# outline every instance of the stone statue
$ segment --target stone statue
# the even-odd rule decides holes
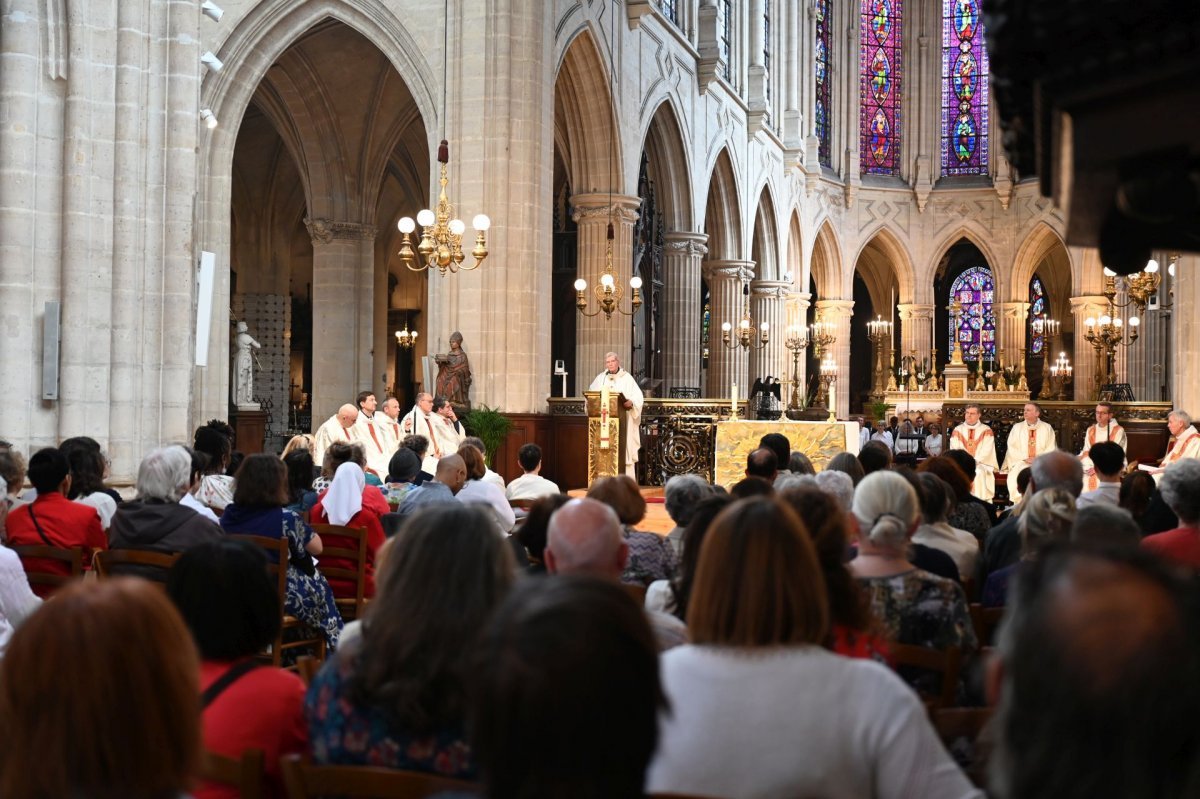
[[[463,338],[461,333],[456,331],[450,335],[450,352],[445,355],[436,355],[435,360],[440,366],[436,381],[436,394],[447,398],[452,406],[469,407],[469,391],[472,379],[468,358],[462,347]]]
[[[237,325],[235,365],[234,369],[235,385],[235,403],[238,408],[244,410],[260,410],[260,405],[254,401],[253,386],[253,366],[256,359],[251,348],[260,349],[261,345],[248,333],[248,325],[240,320]]]

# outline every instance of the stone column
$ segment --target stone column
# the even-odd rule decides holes
[[[1172,357],[1169,365],[1171,377],[1172,400],[1175,407],[1185,409],[1195,417],[1200,414],[1200,369],[1194,367],[1200,362],[1200,322],[1194,310],[1200,306],[1200,258],[1192,253],[1181,256],[1175,267],[1173,306],[1178,310],[1172,313],[1173,335]]]
[[[739,346],[732,350],[723,343],[721,328],[726,321],[736,327],[742,316],[744,307],[743,287],[753,276],[754,262],[741,260],[714,260],[703,263],[703,275],[710,291],[711,321],[706,396],[717,398],[730,396],[732,384],[736,382],[739,387],[739,396],[747,396],[748,359],[746,351]]]
[[[1108,311],[1108,300],[1102,295],[1086,295],[1070,298],[1071,309],[1074,320],[1073,393],[1068,395],[1082,401],[1093,399],[1097,396],[1098,389],[1097,378],[1098,359],[1095,351],[1084,337],[1086,331],[1085,320],[1090,317],[1097,319]]]
[[[1027,320],[1031,303],[1020,301],[1012,302],[996,303],[993,307],[997,317],[997,357],[1003,352],[1005,366],[1015,366],[1021,358],[1022,351],[1027,341]]]
[[[633,244],[632,233],[640,205],[639,197],[596,193],[575,195],[569,200],[574,208],[573,220],[577,223],[577,275],[587,281],[588,313],[595,312],[599,307],[593,291],[598,284],[605,268],[607,257],[607,226],[613,224],[612,270],[615,282],[625,293],[610,320],[602,313],[592,317],[578,316],[575,374],[577,386],[584,390],[604,368],[605,354],[610,351],[617,353],[623,364],[627,364],[631,358],[632,328],[630,317],[620,311],[631,311],[631,290],[628,285],[632,275]]]
[[[767,73],[764,61],[764,35],[763,0],[749,0],[747,18],[749,45],[747,73],[747,93],[749,112],[749,123],[752,127],[763,123],[770,112],[771,103],[768,98],[769,90],[768,82],[770,78]],[[774,57],[778,58],[780,54],[776,53]]]
[[[305,219],[313,243],[313,329],[320,334],[313,337],[313,430],[362,390],[372,386],[374,331],[374,226],[321,219]]]
[[[932,327],[935,305],[910,303],[897,305],[901,324],[900,337],[901,357],[915,353],[918,360],[930,358],[933,346]]]
[[[831,352],[827,353],[838,364],[838,375],[835,383],[836,411],[838,418],[843,419],[849,416],[850,329],[854,303],[851,299],[824,299],[817,301],[816,307],[822,321],[831,322],[835,327],[836,342],[832,345]],[[822,353],[822,360],[827,354]]]
[[[663,341],[664,397],[673,386],[700,387],[701,351],[701,260],[707,252],[707,235],[702,233],[671,232],[665,235],[664,268],[665,295],[664,324],[666,334]]]
[[[784,343],[786,335],[786,300],[790,283],[782,281],[757,280],[751,283],[751,313],[756,325],[768,324],[769,340],[764,348],[751,350],[749,377],[752,384],[755,379],[771,376],[783,379],[788,376],[789,359]]]

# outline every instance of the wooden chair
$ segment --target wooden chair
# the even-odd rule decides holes
[[[298,755],[282,757],[281,766],[288,797],[292,799],[314,799],[325,796],[336,796],[351,799],[421,799],[445,792],[478,793],[478,784],[427,773],[362,766],[317,766],[307,762]]]
[[[1003,619],[1005,611],[1005,607],[984,607],[978,603],[970,603],[969,608],[969,614],[981,648],[992,645],[995,632]]]
[[[268,571],[275,578],[282,617],[281,627],[272,644],[269,654],[264,654],[275,667],[282,667],[282,651],[307,648],[312,648],[318,661],[325,660],[326,646],[324,638],[319,632],[311,631],[297,618],[288,614],[285,608],[287,589],[287,570],[289,559],[288,541],[284,536],[278,539],[252,535],[237,534],[238,538],[261,547],[270,555],[274,555],[275,559],[268,558]],[[309,634],[298,639],[284,642],[285,635],[292,631]]]
[[[365,606],[367,529],[325,524],[313,524],[311,529],[322,538],[323,548],[320,569],[328,581],[354,581],[354,597],[338,597],[336,601],[338,611],[347,622],[361,617]],[[333,559],[356,564],[355,569],[331,565]],[[353,546],[343,546],[349,542]]]
[[[84,559],[82,546],[63,548],[41,545],[12,546],[10,548],[20,559],[31,588],[38,596],[45,598],[66,584],[81,577],[83,573]],[[35,563],[31,568],[29,561],[55,561],[65,563],[69,571],[67,575],[55,572],[45,571],[44,567]]]
[[[161,571],[161,579],[146,578],[165,586],[166,573],[183,554],[178,552],[167,553],[144,550],[121,549],[97,551],[93,558],[93,566],[98,579],[108,579],[114,576],[121,576],[122,567],[130,565],[145,566]],[[141,573],[133,576],[142,576]]]
[[[644,606],[647,587],[641,584],[623,583],[620,585],[626,592],[630,596],[636,601],[639,606]]]
[[[310,655],[302,655],[297,659],[296,666],[297,673],[307,688],[320,670],[321,664],[317,659]]]
[[[988,734],[984,732],[994,715],[994,708],[949,708],[935,711],[932,715],[932,722],[939,737],[947,751],[963,769],[968,778],[978,787],[983,787],[986,780],[986,769],[990,747]]]
[[[237,788],[241,799],[261,799],[264,795],[264,753],[260,750],[251,749],[243,752],[241,758],[232,758],[206,750],[202,756],[198,775],[201,779]]]
[[[962,653],[960,647],[951,647],[944,650],[895,643],[890,646],[895,668],[906,666],[941,673],[941,690],[937,697],[926,697],[931,711],[955,706],[957,689],[961,667]]]

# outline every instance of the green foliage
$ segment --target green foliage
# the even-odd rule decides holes
[[[485,405],[481,405],[471,411],[464,417],[463,422],[468,432],[482,440],[487,450],[486,462],[489,468],[492,464],[493,455],[504,442],[507,435],[512,428],[512,421],[503,415],[498,409],[490,408]]]
[[[879,401],[867,403],[867,407],[872,419],[877,420],[886,420],[888,412],[891,406],[886,402]]]

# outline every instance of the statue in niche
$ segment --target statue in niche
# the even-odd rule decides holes
[[[261,349],[261,345],[248,333],[248,325],[243,321],[239,321],[237,325],[235,362],[234,366],[235,388],[235,403],[238,408],[244,410],[257,410],[261,407],[254,401],[253,386],[253,368],[257,358],[252,349]]]
[[[436,380],[436,394],[447,398],[452,406],[469,408],[469,391],[472,379],[468,358],[462,347],[463,338],[461,333],[456,331],[450,335],[450,353],[443,355],[436,355],[435,360],[439,365],[439,371]]]

